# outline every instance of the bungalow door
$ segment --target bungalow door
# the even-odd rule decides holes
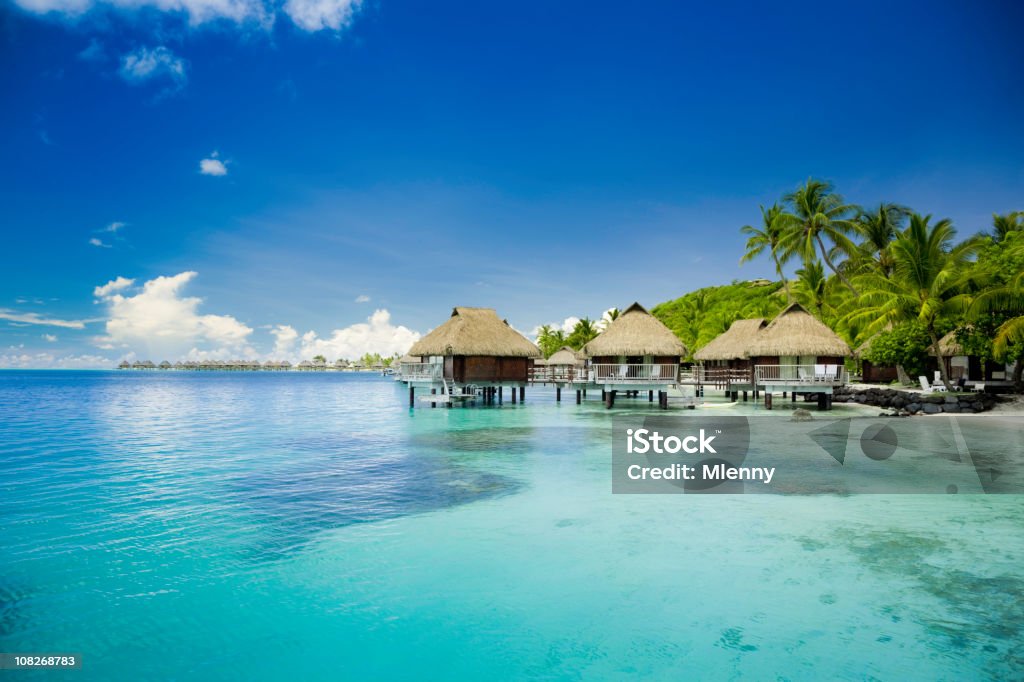
[[[797,365],[799,364],[799,356],[780,356],[779,361],[779,375],[780,379],[798,379]]]

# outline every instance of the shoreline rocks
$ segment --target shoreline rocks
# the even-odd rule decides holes
[[[945,393],[922,394],[881,387],[874,387],[862,390],[856,390],[845,387],[837,387],[834,392],[833,403],[855,403],[893,409],[897,415],[934,414],[946,413],[955,414],[963,414],[978,413],[991,410],[999,400],[994,395],[973,393],[960,395],[949,395]]]

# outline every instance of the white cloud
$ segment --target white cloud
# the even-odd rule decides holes
[[[567,335],[571,333],[576,324],[580,321],[580,318],[573,316],[569,316],[561,322],[551,322],[547,324],[553,331],[561,330]],[[537,325],[530,334],[535,340],[538,335],[542,325]]]
[[[72,20],[94,9],[111,8],[127,12],[141,11],[146,9],[184,15],[190,25],[195,26],[214,21],[227,21],[239,24],[255,24],[269,30],[273,25],[277,13],[285,13],[298,28],[311,32],[327,29],[338,31],[349,26],[361,5],[361,0],[288,0],[282,4],[276,0],[13,0],[22,9],[35,14],[56,13]],[[92,58],[91,45],[80,56],[84,59]]]
[[[187,81],[186,65],[183,59],[177,56],[165,46],[150,48],[143,46],[121,57],[119,73],[123,79],[131,84],[140,84],[158,78],[166,78],[172,81],[175,90],[183,87]]]
[[[102,230],[103,232],[114,233],[118,232],[121,229],[126,226],[126,223],[119,221],[114,221],[109,224]]]
[[[0,320],[6,320],[12,322],[30,325],[36,325],[51,326],[74,329],[83,329],[86,323],[94,320],[66,320],[51,318],[45,318],[36,313],[20,313],[13,310],[0,308]]]
[[[366,295],[361,295],[357,296],[354,302],[357,303],[367,303],[371,301],[370,297]]]
[[[375,352],[385,356],[405,353],[420,338],[420,334],[405,327],[391,324],[389,311],[379,308],[368,318],[366,323],[360,323],[332,331],[330,337],[320,339],[314,331],[304,333],[297,355],[292,356],[299,359],[308,359],[320,354],[332,361],[341,358],[357,358],[368,352]],[[290,327],[285,328],[295,332]]]
[[[246,341],[253,330],[230,315],[198,314],[202,299],[182,296],[183,288],[197,276],[196,272],[188,271],[172,276],[162,276],[145,282],[141,292],[131,295],[119,294],[133,282],[121,277],[95,289],[94,293],[108,306],[110,316],[106,324],[106,336],[96,341],[101,344],[115,344],[146,352],[151,355],[169,359],[180,357],[191,349],[197,352],[223,351],[238,354],[247,354],[251,351]],[[198,348],[204,344],[213,348]]]
[[[222,176],[227,175],[228,171],[226,165],[218,158],[219,154],[217,151],[214,151],[209,158],[202,159],[199,163],[200,173],[204,175],[217,176]]]
[[[89,239],[89,244],[96,247],[107,248],[112,248],[112,246],[103,242],[103,241],[99,239],[94,237]]]
[[[328,29],[339,30],[350,25],[354,15],[361,4],[360,0],[287,0],[284,5],[284,11],[297,26],[307,31],[318,31],[322,29]]]
[[[278,325],[271,329],[271,333],[275,338],[275,343],[273,351],[274,357],[280,356],[283,357],[292,355],[298,335],[297,331],[289,325]]]
[[[8,353],[0,353],[0,368],[29,369],[110,369],[114,366],[114,362],[108,358],[91,354],[71,355],[58,357],[48,352],[29,353],[25,352],[12,352]]]
[[[96,298],[103,298],[116,292],[127,288],[134,284],[135,280],[123,277],[124,276],[120,276],[104,285],[95,287],[93,293]]]
[[[45,341],[50,342],[52,343],[57,341],[58,337],[56,335],[50,334],[42,334],[41,336]]]

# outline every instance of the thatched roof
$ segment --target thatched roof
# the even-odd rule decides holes
[[[424,357],[453,355],[538,358],[542,355],[536,346],[501,319],[493,309],[487,308],[456,307],[448,320],[421,339],[409,350],[408,355]]]
[[[961,356],[965,354],[959,342],[956,337],[956,328],[939,339],[939,348],[943,357]],[[929,344],[928,351],[929,355],[934,356],[936,355],[932,346]]]
[[[713,339],[699,350],[694,353],[694,359],[700,361],[741,359],[749,357],[747,350],[752,344],[765,323],[763,318],[735,320],[727,330]]]
[[[421,363],[422,358],[406,354],[401,357],[397,362],[401,364]],[[391,365],[394,366],[394,363]]]
[[[581,365],[585,363],[585,358],[581,356],[578,352],[568,346],[564,346],[548,358],[546,364],[551,365]]]
[[[760,330],[757,336],[747,350],[750,357],[764,356],[768,357],[809,355],[820,356],[850,356],[852,352],[848,344],[823,323],[814,317],[798,303],[793,303],[778,314],[767,326]]]
[[[609,324],[601,334],[584,346],[583,351],[588,357],[613,356],[638,356],[643,355],[666,356],[684,356],[687,352],[684,345],[673,332],[638,303],[634,303]]]

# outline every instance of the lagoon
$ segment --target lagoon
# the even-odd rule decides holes
[[[611,495],[612,419],[596,399],[579,407],[528,388],[526,404],[482,408],[409,410],[400,384],[371,374],[0,371],[0,652],[67,651],[82,654],[81,671],[16,673],[20,679],[126,680],[149,679],[595,679],[780,678],[791,679],[1004,679],[1024,677],[1024,497],[1009,495]]]

